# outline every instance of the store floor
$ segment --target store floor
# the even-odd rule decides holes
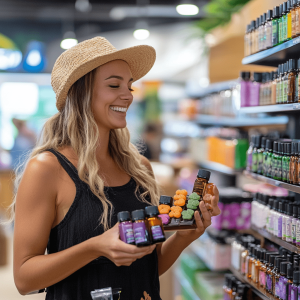
[[[4,267],[0,267],[0,299],[3,300],[40,300],[45,299],[45,294],[29,295],[25,297],[19,294],[15,286],[13,278],[13,267],[12,244],[13,246],[12,240],[12,236],[9,240],[9,247],[8,251],[9,255],[8,261],[9,260],[8,264]],[[164,275],[160,277],[161,287],[161,296],[163,300],[172,300],[172,275],[171,271],[167,271]]]

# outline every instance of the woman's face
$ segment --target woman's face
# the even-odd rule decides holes
[[[95,76],[94,86],[92,100],[92,110],[98,126],[108,130],[122,128],[126,127],[126,113],[133,100],[131,85],[133,80],[129,66],[125,61],[119,60],[114,60],[103,65],[97,68]]]

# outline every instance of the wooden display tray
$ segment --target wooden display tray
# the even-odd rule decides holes
[[[168,232],[169,231],[174,231],[189,230],[193,230],[197,228],[194,217],[193,216],[192,220],[186,220],[176,219],[172,219],[170,223],[166,225],[163,225],[164,229],[164,231]]]

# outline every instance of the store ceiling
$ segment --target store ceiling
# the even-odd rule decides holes
[[[75,0],[0,0],[0,33],[12,38],[20,47],[29,39],[39,40],[48,43],[55,39],[61,38],[64,32],[75,29],[76,34],[78,38],[95,33],[134,28],[137,21],[141,19],[146,19],[150,27],[165,24],[169,24],[197,20],[204,16],[203,10],[200,9],[210,0],[205,0],[191,1],[199,6],[200,10],[198,16],[189,17],[181,16],[176,12],[175,7],[181,2],[172,0],[105,0],[90,0],[92,7],[91,12],[81,12],[75,9]],[[123,9],[123,17],[118,19],[114,18],[115,16],[120,17],[118,9]],[[147,5],[147,9],[142,9],[143,5]],[[113,8],[117,14],[112,13]]]

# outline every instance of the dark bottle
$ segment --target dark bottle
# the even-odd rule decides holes
[[[294,205],[296,206],[293,206],[293,210],[292,227],[292,243],[295,245],[297,245],[296,241],[297,221],[298,223],[298,206]]]
[[[298,177],[298,175],[296,175],[297,168],[296,165],[296,158],[298,154],[298,143],[296,142],[292,142],[292,147],[290,161],[290,183],[294,184],[298,184],[298,180],[297,179],[297,182],[294,180],[299,178]]]
[[[265,150],[266,144],[266,137],[262,137],[261,140],[261,144],[259,149],[258,150],[258,166],[257,173],[259,174],[263,174],[263,154]]]
[[[258,149],[260,148],[260,144],[261,136],[260,137],[259,135],[255,137],[255,142],[252,154],[252,172],[257,173],[258,171]]]
[[[296,68],[296,60],[294,59],[290,59],[289,62],[288,78],[288,85],[287,83],[288,89],[287,93],[288,95],[288,103],[294,103],[295,99],[295,80],[297,75]]]
[[[228,298],[226,299],[231,299],[232,297],[232,280],[234,277],[230,274],[229,273],[227,277],[227,281],[226,285],[227,283],[225,290],[225,299]]]
[[[246,277],[251,278],[252,264],[254,258],[253,257],[253,250],[255,247],[255,245],[250,243],[248,245],[248,254],[246,258],[246,263],[245,276],[248,276]]]
[[[287,17],[288,11],[288,7],[287,2],[285,2],[281,5],[283,5],[282,12],[282,40],[280,41],[284,42],[287,41],[288,37],[288,25],[287,27],[288,19],[288,15]]]
[[[148,226],[148,230],[150,234],[151,240],[153,244],[158,243],[164,242],[166,240],[165,238],[163,226],[161,218],[158,217],[159,213],[158,208],[157,206],[149,206],[145,208],[145,212],[147,219]]]
[[[290,163],[291,149],[291,143],[285,143],[284,146],[284,155],[282,159],[282,168],[283,172],[282,176],[283,178],[282,180],[289,183],[290,181],[290,176],[289,167]]]
[[[200,197],[200,201],[202,201],[205,193],[206,187],[210,178],[211,172],[206,170],[200,169],[199,170],[197,176],[197,177],[194,183],[193,192],[197,193]],[[210,201],[205,201],[205,203],[211,205]],[[212,209],[207,209],[210,210]]]
[[[273,254],[275,255],[269,255],[269,265],[266,272],[266,290],[270,293],[272,294],[273,290],[273,271],[275,267],[275,258],[280,256],[277,254]]]
[[[298,206],[298,220],[296,224],[296,245],[299,250],[300,246],[300,206]]]
[[[272,178],[275,179],[277,178],[278,168],[277,169],[278,155],[278,142],[276,141],[274,142],[273,143],[273,148],[272,163],[271,161],[272,167]]]
[[[253,135],[251,136],[250,145],[247,151],[247,171],[252,171],[252,157],[253,149],[255,142],[255,136]]]
[[[261,249],[260,259],[261,263],[261,265],[259,269],[259,283],[261,287],[265,288],[266,284],[266,272],[267,268],[266,261],[266,253],[267,253],[265,249]]]
[[[239,284],[241,284],[241,282],[235,278],[233,278],[232,281],[232,292],[231,299],[233,299],[234,300],[237,294],[237,289]]]
[[[300,176],[300,155],[299,157],[300,153],[300,142],[298,142],[298,151],[297,155],[298,154],[295,158],[295,164],[297,165],[297,169],[294,171],[297,172],[297,178],[296,176],[295,181],[296,183],[294,184],[300,185],[300,178],[299,180]]]
[[[256,272],[256,267],[257,257],[257,253],[259,249],[260,248],[256,247],[253,250],[253,256],[252,265],[251,276],[251,280],[253,280],[253,282],[258,282],[257,278],[256,277],[257,273]]]
[[[278,144],[278,148],[277,165],[277,176],[275,176],[275,179],[278,180],[282,180],[282,166],[283,150],[283,146],[284,144],[280,142]]]
[[[135,244],[134,234],[133,231],[133,227],[130,215],[131,214],[127,211],[122,211],[124,212],[119,212],[117,216],[119,224],[119,231],[120,239],[124,242],[128,244]]]
[[[286,62],[284,65],[284,72],[282,80],[282,103],[284,104],[288,103],[288,74],[289,66],[289,62]]]
[[[268,49],[272,47],[272,24],[273,12],[272,10],[268,10],[267,15],[265,27],[265,48]]]
[[[278,36],[279,42],[280,45],[283,41],[283,15],[284,17],[283,10],[283,5],[282,3],[279,7],[279,18],[278,22],[279,32]]]
[[[272,45],[273,47],[278,45],[279,43],[279,16],[279,6],[275,6],[273,10],[272,28]]]
[[[283,80],[284,74],[284,64],[280,64],[278,67],[278,73],[276,89],[276,102],[277,104],[281,104],[283,100],[282,97]]]
[[[265,148],[263,154],[263,160],[262,175],[267,176],[267,157],[269,156],[267,156],[269,149],[269,148],[271,144],[271,140],[267,139],[266,142]]]
[[[300,293],[298,291],[299,286],[300,282],[300,271],[295,271],[293,274],[293,282],[291,286],[290,284],[290,292],[289,294],[290,298],[288,299],[293,300],[298,300],[298,296]],[[300,289],[299,290],[300,292]]]
[[[298,70],[296,78],[297,82],[296,83],[297,97],[298,95],[297,99],[298,100],[294,102],[298,103],[296,102],[300,103],[300,96],[299,92],[300,88],[299,90],[300,82],[300,75],[299,77],[300,69],[300,60],[299,58],[297,64]],[[299,3],[299,14],[300,12],[300,1]],[[299,27],[300,29],[300,25],[299,23]]]
[[[269,144],[267,156],[267,160],[266,167],[267,177],[272,177],[273,172],[272,169],[272,164],[273,148],[273,142],[272,140],[268,140],[270,141]]]
[[[247,289],[246,285],[242,284],[240,284],[239,286],[238,284],[237,293],[237,294],[234,300],[245,300],[247,299],[246,294],[246,289]]]
[[[143,209],[139,209],[141,210],[136,210],[132,212],[132,218],[134,222],[133,224],[133,228],[135,240],[135,244],[139,247],[141,247],[151,245],[151,241],[150,238],[145,221],[145,213]]]
[[[290,263],[289,265],[288,263],[287,270],[287,275],[286,292],[286,300],[290,299],[291,291],[292,290],[293,278],[294,268],[292,263]]]
[[[298,103],[298,99],[299,95],[298,96],[299,86],[299,74],[300,64],[300,60],[297,60],[296,62],[295,79],[295,88],[294,99],[294,103]]]
[[[273,287],[272,294],[277,298],[279,298],[280,292],[279,277],[280,279],[280,264],[286,260],[284,257],[276,257],[275,260],[275,267],[272,272],[272,284],[273,282],[272,289]]]
[[[254,282],[257,283],[259,282],[260,268],[262,265],[261,258],[262,252],[262,248],[261,250],[260,248],[256,250],[256,256],[257,258],[255,264],[255,275],[253,279]]]
[[[291,267],[293,265],[289,262],[281,262],[280,267],[280,274],[278,281],[277,278],[279,277],[276,277],[276,283],[278,287],[278,293],[277,295],[279,299],[283,300],[288,300],[287,297],[288,296],[287,285],[288,280],[287,277],[287,268],[290,263]]]

